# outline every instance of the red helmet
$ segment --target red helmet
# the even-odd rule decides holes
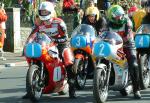
[[[131,17],[136,10],[137,12],[138,8],[135,6],[133,6],[129,8],[128,13],[129,17]]]

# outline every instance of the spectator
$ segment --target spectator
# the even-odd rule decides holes
[[[139,9],[135,12],[134,13],[132,17],[134,22],[134,30],[136,31],[141,25],[143,19],[146,14],[146,12],[144,8],[145,7],[141,7],[143,8]],[[143,6],[143,3],[142,5]]]
[[[3,2],[0,6],[0,59],[5,60],[7,59],[3,57],[3,52],[4,40],[6,37],[5,31],[6,27],[5,23],[7,19],[7,17],[6,13],[4,9],[4,5]]]
[[[84,13],[82,9],[79,9],[77,13],[74,13],[74,20],[73,29],[75,29],[80,23],[81,25],[81,21],[83,17]]]
[[[89,0],[87,8],[85,11],[85,13],[82,20],[82,23],[86,21],[88,14],[88,12],[92,9],[97,13],[98,13],[97,17],[96,17],[98,21],[99,17],[100,13],[99,15],[99,9],[94,5],[94,1],[93,0]]]
[[[68,13],[77,12],[79,8],[79,4],[78,6],[74,0],[63,0],[63,13]]]
[[[133,18],[134,13],[139,10],[138,9],[134,4],[133,6],[131,6],[128,10],[128,15],[132,22],[133,26],[133,31],[135,31],[135,24]]]
[[[25,14],[26,10],[23,5],[23,0],[18,0],[16,4],[15,5],[16,8],[20,8],[21,14],[20,18],[21,16],[21,21],[22,19]]]
[[[106,30],[107,28],[107,22],[105,17],[101,15],[98,9],[96,8],[98,7],[88,7],[86,11],[84,21],[82,21],[82,24],[86,24],[91,25],[94,27],[97,32],[98,35],[102,32]]]
[[[104,10],[107,10],[111,5],[110,0],[104,0]]]
[[[145,7],[146,15],[143,17],[142,24],[150,24],[150,0],[147,0],[146,4],[145,2]]]
[[[95,5],[94,6],[94,1],[93,0],[89,0],[88,5],[88,7],[94,7]]]

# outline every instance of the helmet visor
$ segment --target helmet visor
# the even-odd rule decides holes
[[[125,20],[124,15],[120,15],[120,16],[113,17],[112,19],[115,23],[120,24],[122,24]]]
[[[42,16],[46,16],[51,14],[52,13],[46,10],[39,10],[39,15]]]

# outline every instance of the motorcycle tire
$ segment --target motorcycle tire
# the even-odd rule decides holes
[[[103,103],[107,100],[108,96],[108,85],[106,85],[106,77],[107,79],[106,74],[104,70],[105,69],[100,68],[96,68],[94,71],[94,75],[93,84],[94,82],[93,87],[93,95],[95,99],[96,103]]]
[[[78,70],[77,71],[76,80],[75,79],[76,88],[79,90],[81,90],[85,88],[86,79],[87,75],[88,74],[84,72],[85,68],[85,65],[83,59],[75,59],[74,65],[74,69]]]
[[[141,54],[140,56],[139,63],[139,71],[140,81],[140,85],[141,89],[147,89],[150,83],[150,81],[149,68],[150,68],[148,62],[149,64],[149,55],[145,54]]]
[[[40,74],[40,72],[38,68],[40,67],[37,65],[31,65],[28,70],[27,72],[26,81],[26,86],[27,94],[31,95],[29,97],[31,101],[39,101],[40,98],[42,94],[42,89],[39,85],[39,79],[38,81]]]

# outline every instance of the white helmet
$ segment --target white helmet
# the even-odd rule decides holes
[[[54,14],[55,13],[54,6],[51,2],[45,1],[46,2],[42,2],[40,5],[39,10],[39,16],[41,20],[47,20],[51,18]],[[41,14],[41,10],[45,10],[49,12],[47,15],[43,15]]]

